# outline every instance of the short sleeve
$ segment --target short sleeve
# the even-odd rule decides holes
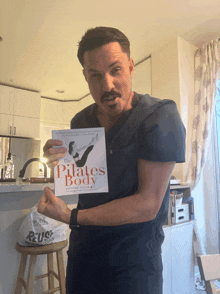
[[[179,163],[185,161],[185,142],[186,132],[180,116],[176,106],[176,102],[170,100],[169,103],[164,104],[156,110],[149,116],[146,119],[140,126],[137,133],[138,151],[138,159],[143,159],[151,161],[155,161],[166,162],[174,161]]]

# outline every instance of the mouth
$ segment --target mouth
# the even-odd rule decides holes
[[[118,98],[118,96],[111,96],[109,97],[104,99],[103,102],[106,102],[111,103],[115,102],[116,98]]]

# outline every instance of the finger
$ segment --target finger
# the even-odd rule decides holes
[[[46,162],[49,168],[53,168],[54,167],[59,163],[59,159],[60,159],[66,156],[66,154],[64,153],[60,153],[58,154],[52,155],[47,158],[47,162]]]
[[[63,144],[64,143],[60,140],[59,140],[52,139],[48,140],[45,144],[43,148],[43,151],[46,152],[46,151],[54,146],[62,146]]]
[[[47,163],[47,166],[51,169],[52,169],[60,162],[58,161],[53,161],[55,162]]]
[[[55,161],[57,161],[62,158],[66,156],[66,153],[59,153],[51,155],[48,157],[47,163],[48,162],[49,163]]]
[[[39,202],[37,210],[39,213],[43,213],[45,207],[46,199],[45,195],[44,194],[41,198],[40,202]]]
[[[53,169],[55,167],[57,167],[55,166],[59,164],[59,160],[56,161],[52,161],[54,162],[47,163],[47,166],[51,169]]]
[[[67,148],[65,147],[61,147],[59,148],[51,148],[45,151],[43,155],[43,156],[47,158],[52,155],[55,155],[59,153],[63,153],[67,152]]]

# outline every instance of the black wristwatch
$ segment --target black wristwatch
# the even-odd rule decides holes
[[[77,219],[78,209],[76,208],[74,209],[72,209],[70,220],[70,226],[69,224],[70,229],[75,228],[79,228],[80,226],[78,222],[77,223]]]

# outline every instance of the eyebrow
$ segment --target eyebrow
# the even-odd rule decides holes
[[[120,61],[117,61],[113,62],[113,63],[109,65],[109,68],[113,67],[114,65],[122,63]],[[88,73],[89,72],[100,72],[98,70],[94,69],[89,69]]]

